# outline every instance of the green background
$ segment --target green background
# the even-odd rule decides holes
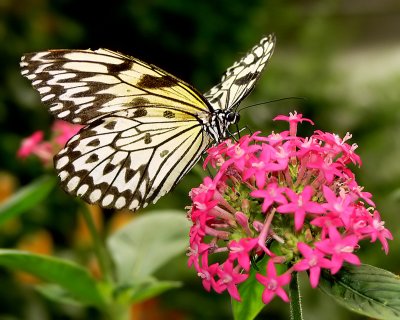
[[[43,130],[48,133],[52,120],[29,83],[19,72],[19,59],[23,53],[56,48],[80,49],[104,47],[134,56],[165,69],[204,92],[217,83],[225,69],[260,40],[262,36],[274,32],[277,38],[277,44],[273,57],[252,95],[243,102],[243,106],[274,99],[296,96],[306,100],[289,100],[268,104],[244,111],[240,125],[266,133],[284,128],[272,122],[274,116],[296,110],[316,122],[315,129],[341,134],[351,132],[363,161],[362,169],[356,169],[358,182],[374,195],[373,199],[396,240],[391,242],[390,256],[385,256],[379,244],[365,245],[359,250],[364,262],[399,273],[399,233],[400,138],[400,4],[397,0],[309,1],[245,1],[229,0],[213,1],[161,0],[143,1],[123,0],[106,2],[66,0],[0,0],[0,171],[13,176],[17,184],[23,186],[46,172],[36,159],[16,160],[16,155],[21,139],[36,130]],[[184,287],[164,294],[159,300],[160,308],[177,311],[177,319],[231,319],[228,296],[205,293],[193,269],[188,269],[183,255],[158,272],[160,278],[184,281]],[[0,319],[96,319],[101,317],[94,311],[57,305],[45,299],[29,286],[17,282],[9,271],[0,268]],[[16,232],[0,229],[0,247],[14,247],[24,234],[43,228],[50,232],[55,242],[56,254],[69,256],[74,249],[69,246],[69,235],[76,221],[76,204],[58,188],[45,203],[22,217],[22,227]],[[339,307],[317,290],[311,290],[304,280],[305,319],[363,319]],[[202,180],[193,171],[168,195],[152,207],[182,209],[189,204],[188,191]],[[259,318],[288,319],[288,305],[275,300]],[[113,212],[104,212],[105,220],[109,219]]]

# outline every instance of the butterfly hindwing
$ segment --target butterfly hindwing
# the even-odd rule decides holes
[[[43,103],[49,106],[50,112],[58,118],[72,123],[85,124],[107,114],[125,109],[133,106],[152,105],[157,105],[175,107],[180,106],[181,110],[189,113],[210,112],[210,108],[199,93],[190,85],[155,66],[143,62],[138,59],[105,49],[93,50],[54,50],[24,55],[21,60],[21,73],[31,81],[33,86],[39,91]]]
[[[260,43],[253,47],[245,56],[228,68],[222,77],[221,82],[205,93],[204,96],[215,110],[219,109],[226,110],[230,110],[239,104],[252,90],[271,56],[272,56],[275,44],[275,36],[272,34],[261,39]]]
[[[151,108],[146,116],[133,116],[137,110],[133,108],[117,112],[112,115],[100,118],[82,130],[68,142],[64,149],[55,157],[55,166],[60,176],[62,185],[67,192],[81,197],[89,203],[97,203],[106,208],[127,208],[134,211],[150,203],[155,202],[172,188],[195,164],[210,141],[197,121],[188,119],[186,114],[175,111],[175,121],[165,121],[165,117],[158,115],[165,112],[170,114],[170,109],[159,108],[152,114]]]

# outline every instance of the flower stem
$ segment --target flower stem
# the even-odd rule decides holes
[[[303,320],[302,311],[301,301],[300,290],[298,280],[298,275],[297,271],[292,273],[291,281],[289,286],[290,304],[290,320]]]
[[[105,246],[104,242],[101,238],[95,226],[94,222],[87,206],[88,205],[82,205],[81,208],[82,208],[81,212],[86,223],[93,241],[94,250],[98,260],[102,276],[106,281],[110,282],[114,282],[115,279],[114,274],[114,270],[112,260]]]

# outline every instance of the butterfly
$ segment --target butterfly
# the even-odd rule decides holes
[[[106,49],[90,50],[52,50],[27,54],[20,59],[21,74],[30,80],[33,86],[40,94],[41,100],[55,117],[84,127],[68,141],[64,148],[54,157],[54,165],[65,191],[90,203],[94,203],[106,208],[137,210],[155,202],[172,189],[197,162],[207,148],[229,137],[228,127],[240,120],[236,109],[241,101],[250,93],[273,52],[275,44],[275,35],[266,36],[242,58],[227,69],[219,83],[203,95],[189,84],[161,69],[136,58]]]

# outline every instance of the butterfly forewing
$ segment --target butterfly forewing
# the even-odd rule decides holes
[[[155,66],[147,64],[137,59],[119,53],[104,49],[94,50],[54,50],[29,54],[22,57],[21,66],[23,75],[32,81],[33,86],[39,91],[43,103],[49,106],[50,112],[60,119],[79,124],[85,124],[107,114],[135,106],[152,105],[170,106],[175,108],[179,107],[182,111],[194,114],[201,112],[210,112],[210,108],[199,93],[191,86]]]
[[[214,109],[230,110],[239,104],[252,90],[261,73],[265,67],[273,52],[275,44],[275,36],[272,34],[261,39],[260,43],[253,47],[245,56],[228,68],[222,77],[221,82],[205,93],[204,96]]]
[[[73,137],[55,158],[55,166],[64,188],[68,193],[79,196],[90,203],[97,203],[106,208],[111,208],[136,210],[156,201],[171,189],[196,162],[211,140],[203,130],[203,124],[210,115],[211,108],[202,96],[191,86],[153,65],[147,64],[137,59],[104,49],[94,50],[57,50],[28,54],[23,57],[21,62],[22,74],[32,81],[33,86],[39,91],[42,100],[56,117],[73,123],[88,124],[77,135]]]

